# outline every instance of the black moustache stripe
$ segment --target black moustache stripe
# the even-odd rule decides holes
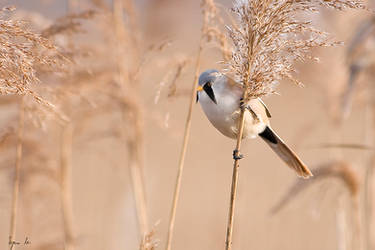
[[[212,101],[216,104],[217,104],[217,102],[212,88],[210,83],[206,83],[203,87],[203,89]]]

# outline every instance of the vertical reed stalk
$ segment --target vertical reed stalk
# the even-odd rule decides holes
[[[149,221],[147,213],[146,198],[143,171],[143,116],[141,108],[137,102],[137,98],[129,94],[131,91],[135,96],[136,86],[136,79],[133,78],[130,70],[124,62],[124,58],[129,57],[130,53],[133,53],[135,60],[139,59],[138,47],[135,35],[136,32],[133,6],[132,1],[114,0],[113,3],[113,13],[115,29],[116,33],[118,57],[118,80],[124,93],[123,96],[122,115],[123,115],[124,128],[126,127],[126,123],[130,123],[133,131],[129,133],[129,131],[124,131],[124,134],[128,134],[127,142],[129,161],[129,166],[136,208],[141,239],[143,239],[149,231]],[[130,31],[127,32],[124,22],[124,18],[123,14],[124,10],[124,3],[126,7],[128,7],[127,11],[130,17]],[[124,53],[124,46],[131,46],[128,54]]]
[[[61,205],[63,225],[64,235],[64,250],[75,250],[75,241],[74,218],[73,213],[72,190],[72,155],[73,127],[72,122],[69,121],[68,123],[63,125],[62,128],[60,142],[60,191]],[[67,0],[67,10],[68,14],[72,11],[76,10],[76,0]],[[70,46],[72,45],[72,39],[69,34],[68,39]],[[70,108],[68,103],[68,109]]]
[[[228,250],[232,249],[232,241],[233,231],[234,219],[235,205],[237,193],[238,180],[239,174],[239,160],[237,157],[234,161],[232,180],[230,198],[229,212],[227,225],[226,238],[225,245],[225,249]],[[244,111],[241,111],[240,125],[239,129],[240,133],[238,133],[235,155],[239,157],[239,152],[241,145],[244,123]]]
[[[346,236],[347,230],[346,213],[345,209],[344,209],[340,207],[344,206],[343,196],[338,197],[338,205],[339,207],[336,212],[336,232],[337,238],[336,236],[337,242],[337,250],[347,250],[347,243]]]
[[[178,167],[178,171],[174,191],[172,206],[169,221],[168,235],[167,238],[166,250],[171,250],[171,246],[173,237],[174,229],[177,207],[178,202],[180,193],[182,176],[183,172],[186,153],[190,134],[192,115],[195,99],[196,101],[197,84],[199,75],[201,59],[201,53],[203,49],[204,41],[204,33],[207,24],[206,21],[203,23],[200,40],[195,67],[195,72],[194,79],[192,84],[190,100],[189,107],[186,119],[182,147],[179,160]]]
[[[17,137],[16,157],[14,178],[12,207],[11,214],[10,222],[9,245],[9,249],[12,249],[13,245],[12,243],[16,241],[15,237],[16,233],[17,215],[18,204],[19,196],[20,176],[20,172],[22,157],[23,144],[24,126],[24,117],[25,113],[24,106],[24,96],[20,96],[18,124]]]
[[[217,16],[217,9],[213,0],[202,0],[201,5],[203,16],[203,24],[201,29],[201,33],[195,68],[195,72],[194,79],[192,84],[190,102],[185,124],[184,136],[178,166],[178,171],[176,179],[172,205],[169,221],[168,235],[166,247],[166,250],[170,250],[174,231],[175,220],[180,191],[186,153],[190,134],[192,114],[194,103],[196,99],[197,85],[200,70],[201,54],[204,47],[205,37],[208,41],[214,39],[219,45],[224,60],[228,60],[228,49],[225,36],[213,25],[218,22],[222,23],[222,19]]]
[[[225,250],[232,250],[232,244],[234,221],[235,205],[237,193],[238,180],[239,176],[239,160],[242,158],[240,153],[243,134],[244,126],[244,120],[245,108],[243,105],[241,108],[240,118],[238,122],[237,139],[235,150],[233,152],[234,163],[233,166],[233,171],[231,188],[230,199],[228,220],[227,225],[225,245]],[[246,53],[246,57],[247,63],[244,68],[244,72],[241,72],[243,81],[244,91],[242,98],[245,103],[249,98],[249,88],[250,90],[249,82],[249,78],[251,74],[251,61],[253,60],[254,44],[254,35],[251,29],[249,29],[248,32],[249,39],[247,41]]]
[[[353,219],[352,217],[353,222],[353,226],[352,230],[353,234],[352,236],[353,242],[353,249],[356,249],[360,250],[362,249],[361,234],[360,212],[359,205],[359,196],[357,195],[351,195],[352,210]]]
[[[374,179],[375,153],[373,152],[370,160],[367,166],[365,171],[364,190],[364,228],[365,246],[365,250],[374,249],[373,234],[374,228],[373,230],[374,224],[373,210],[374,203],[373,205],[374,199],[373,197],[374,193],[373,191],[374,187]],[[372,123],[373,131],[375,131],[375,103],[374,99],[375,95],[375,88],[372,87],[372,90],[369,98],[368,99],[372,114]],[[375,133],[372,131],[373,142],[373,147],[375,144]]]
[[[243,133],[244,127],[244,118],[245,108],[242,108],[241,111],[238,128],[236,147],[233,153],[234,162],[233,167],[233,171],[231,189],[230,197],[229,212],[227,225],[225,245],[225,250],[231,250],[232,248],[233,229],[234,223],[235,204],[236,200],[239,172],[239,168],[240,152]],[[244,91],[243,100],[247,100],[247,91]],[[247,86],[247,82],[245,82],[243,86]],[[250,72],[250,68],[248,68],[248,72]]]
[[[373,184],[372,179],[374,178],[373,173],[373,167],[375,164],[375,155],[372,155],[370,161],[366,167],[365,171],[364,184],[364,203],[363,201],[364,207],[363,223],[364,237],[364,245],[365,243],[364,249],[367,250],[373,249],[372,246],[372,228],[373,220],[372,211],[373,203],[372,205],[373,199]]]
[[[173,236],[175,220],[180,191],[181,187],[181,183],[187,147],[190,135],[191,123],[192,113],[195,100],[196,96],[197,87],[197,83],[199,75],[200,64],[201,58],[201,52],[203,48],[204,38],[203,34],[201,36],[200,43],[198,51],[197,58],[195,66],[195,73],[191,91],[191,95],[188,113],[186,118],[184,134],[182,148],[180,153],[180,157],[178,167],[178,171],[175,186],[172,207],[169,220],[169,224],[168,235],[167,241],[166,250],[170,250]]]
[[[125,116],[131,118],[127,121],[132,123],[133,129],[131,137],[127,139],[128,143],[129,166],[136,207],[141,238],[143,239],[149,232],[149,222],[147,212],[146,199],[146,195],[144,182],[144,178],[142,169],[143,165],[143,157],[142,153],[143,145],[143,126],[141,118],[141,112],[138,107],[133,107],[131,111],[126,111]],[[124,131],[124,133],[129,133],[129,131]]]
[[[366,250],[373,249],[375,248],[374,235],[374,223],[375,225],[374,219],[375,219],[373,215],[374,199],[374,178],[375,178],[374,174],[375,156],[375,152],[371,158],[369,165],[366,169],[365,178],[365,197],[366,201],[364,202],[365,204],[365,218],[364,225],[366,246]],[[375,112],[375,107],[373,109]]]
[[[64,229],[64,238],[65,250],[75,250],[75,235],[73,222],[72,189],[72,147],[73,131],[73,127],[70,122],[62,128],[61,139],[61,145],[60,166],[61,170],[60,177],[60,191],[62,207],[62,213]]]

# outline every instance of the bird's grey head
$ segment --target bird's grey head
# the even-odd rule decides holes
[[[204,91],[215,104],[217,104],[217,103],[214,92],[213,91],[212,86],[217,78],[221,75],[219,71],[214,69],[209,69],[211,70],[207,70],[200,75],[198,85],[197,93],[197,97],[196,101],[198,102],[199,101],[199,97],[198,92],[203,91]]]
[[[218,70],[214,69],[209,69],[211,70],[207,70],[200,75],[198,84],[203,87],[206,83],[210,82],[212,84],[216,79],[218,75],[219,74],[220,74]]]

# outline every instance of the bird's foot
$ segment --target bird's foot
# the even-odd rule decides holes
[[[252,116],[255,121],[259,121],[260,120],[256,113],[253,111],[249,104],[244,101],[242,97],[240,100],[240,106],[241,110],[248,110],[251,114]]]
[[[245,102],[243,98],[241,98],[240,101],[240,106],[241,110],[244,110],[249,109],[250,110],[251,109],[248,103]]]
[[[234,150],[233,153],[233,159],[235,160],[239,160],[244,158],[245,157],[241,154],[240,154],[239,150]]]

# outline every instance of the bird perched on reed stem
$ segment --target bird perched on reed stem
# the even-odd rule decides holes
[[[199,101],[207,117],[214,127],[220,131],[224,135],[233,139],[237,139],[238,125],[238,120],[240,116],[241,108],[245,109],[243,139],[250,138],[254,138],[259,135],[284,162],[291,168],[296,171],[297,175],[304,178],[309,178],[312,174],[305,164],[299,158],[281,139],[270,127],[270,122],[271,114],[260,98],[254,98],[244,103],[242,99],[244,88],[233,80],[216,70],[207,70],[200,75],[197,93],[197,101]]]

